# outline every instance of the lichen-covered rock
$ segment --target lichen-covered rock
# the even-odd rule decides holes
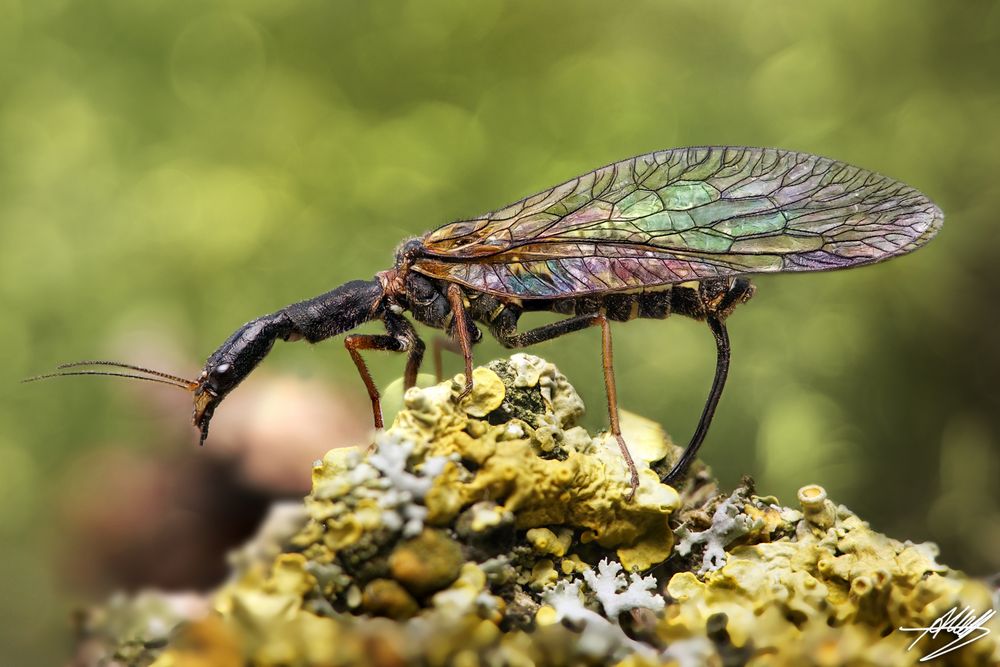
[[[797,508],[782,506],[777,499],[758,496],[748,478],[729,494],[719,493],[700,463],[680,492],[658,481],[678,452],[657,424],[623,413],[623,431],[640,471],[640,487],[629,501],[629,476],[613,438],[590,434],[577,424],[584,404],[554,366],[532,355],[516,355],[474,370],[475,391],[458,402],[464,378],[409,392],[391,428],[377,436],[373,451],[334,450],[313,468],[313,492],[281,530],[268,530],[236,559],[232,579],[204,602],[215,611],[155,616],[118,602],[90,615],[86,636],[109,656],[160,667],[214,665],[659,665],[911,665],[953,637],[925,638],[907,652],[915,637],[896,628],[928,626],[953,606],[985,612],[995,605],[989,588],[935,562],[935,547],[895,541],[876,532],[815,485],[802,487]],[[941,657],[945,664],[1000,664],[1000,644],[995,633]]]
[[[750,648],[748,656],[768,656],[750,664],[833,664],[909,665],[955,638],[952,633],[930,638],[916,651],[906,649],[916,638],[897,629],[929,627],[951,608],[969,608],[987,614],[996,604],[987,585],[968,579],[936,562],[936,546],[896,541],[874,531],[845,507],[832,505],[821,486],[809,485],[800,489],[801,514],[787,508],[780,511],[790,518],[798,517],[794,534],[781,540],[739,545],[730,542],[723,565],[674,574],[665,588],[675,602],[660,621],[659,636],[673,640],[695,636],[722,613],[727,618],[726,633],[734,645]],[[994,635],[947,655],[944,664],[1000,664],[1000,643]],[[730,511],[723,521],[725,534],[731,526]],[[707,552],[718,546],[707,539]]]
[[[646,463],[665,458],[669,447],[663,432],[637,418],[624,419],[626,436],[634,445],[641,468],[639,489],[629,502],[629,475],[613,439],[603,436],[593,437],[575,423],[584,410],[577,394],[552,365],[528,355],[514,355],[512,359],[474,370],[475,391],[456,404],[463,379],[405,393],[405,407],[389,430],[377,436],[375,450],[366,457],[355,451],[333,450],[314,470],[314,490],[306,502],[311,521],[293,542],[311,561],[334,565],[349,575],[341,588],[333,581],[321,592],[336,608],[351,585],[364,586],[371,578],[393,577],[419,598],[457,577],[462,554],[444,531],[427,533],[427,527],[443,527],[464,541],[466,558],[478,563],[500,555],[515,564],[520,576],[515,585],[535,590],[576,569],[579,550],[613,556],[629,568],[647,569],[667,559],[674,541],[666,519],[680,504],[680,498]],[[435,535],[438,542],[453,544],[448,557],[405,546],[417,536]],[[447,569],[426,586],[407,579],[434,565]]]

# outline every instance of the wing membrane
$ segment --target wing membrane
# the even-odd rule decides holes
[[[929,240],[941,226],[943,214],[928,198],[913,188],[878,174],[826,158],[774,149],[727,147],[705,147],[656,152],[609,165],[479,218],[446,224],[422,238],[425,256],[413,266],[419,271],[485,291],[528,298],[545,298],[630,289],[712,277],[764,272],[825,270],[869,263],[911,251]]]

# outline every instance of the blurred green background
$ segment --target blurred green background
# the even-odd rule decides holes
[[[5,665],[57,664],[69,653],[69,610],[81,599],[62,580],[53,562],[72,557],[53,499],[95,448],[110,443],[154,456],[159,421],[137,407],[134,385],[83,380],[19,386],[17,380],[69,360],[105,356],[160,341],[187,362],[166,369],[191,376],[231,330],[248,319],[390,266],[397,242],[448,221],[485,212],[614,160],[667,147],[703,144],[767,145],[828,155],[891,175],[928,193],[947,214],[943,232],[924,250],[890,263],[838,273],[761,277],[756,298],[730,320],[734,351],[731,381],[703,454],[727,486],[746,473],[790,504],[799,485],[815,482],[892,536],[940,543],[944,562],[984,575],[1000,570],[998,278],[1000,247],[1000,85],[1000,4],[989,2],[608,2],[176,0],[0,0],[0,587],[0,657]],[[622,406],[661,421],[681,442],[689,438],[707,391],[714,362],[712,339],[704,324],[679,319],[618,326],[614,335]],[[325,379],[364,403],[362,387],[339,340],[317,346],[279,345],[266,364],[269,372]],[[597,333],[588,331],[533,350],[557,363],[585,396],[592,428],[605,425]],[[402,359],[373,355],[370,363],[383,386],[400,374]],[[193,432],[175,431],[182,457],[199,457]],[[477,352],[482,362],[502,352],[489,340]],[[169,417],[186,426],[185,408]]]

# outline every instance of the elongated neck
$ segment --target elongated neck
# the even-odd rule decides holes
[[[257,366],[269,352],[277,339],[289,341],[304,339],[314,342],[345,332],[381,315],[380,303],[382,288],[378,280],[350,282],[322,295],[287,306],[273,313],[259,317],[245,324],[233,333],[207,360],[206,371],[227,364],[234,370],[226,390],[231,389]]]
[[[364,281],[356,280],[347,283],[331,291],[313,298],[287,306],[270,317],[286,318],[291,326],[291,333],[282,337],[287,340],[301,338],[315,342],[349,331],[368,321],[381,317],[383,308],[382,299],[384,291],[379,280]]]

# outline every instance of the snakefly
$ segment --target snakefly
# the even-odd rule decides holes
[[[350,334],[343,340],[367,389],[377,429],[383,426],[378,392],[361,353],[370,350],[406,353],[405,386],[413,386],[426,348],[409,318],[446,332],[453,347],[464,356],[466,395],[472,388],[473,345],[481,339],[480,324],[507,348],[521,348],[593,326],[601,328],[603,369],[611,431],[630,470],[633,493],[639,478],[620,429],[609,322],[682,315],[706,322],[716,341],[717,363],[711,390],[690,443],[663,481],[674,484],[682,479],[705,437],[727,379],[730,357],[726,318],[755,292],[747,276],[762,273],[831,270],[872,263],[915,250],[934,236],[944,220],[941,210],[919,191],[884,176],[831,159],[771,148],[695,147],[654,152],[605,166],[485,215],[448,224],[399,245],[394,267],[252,320],[238,329],[212,354],[195,380],[116,362],[77,362],[48,375],[112,374],[172,384],[193,392],[195,424],[204,443],[215,408],[269,353],[276,340],[316,342],[351,330],[368,321],[381,320],[387,333],[379,335]],[[552,311],[566,318],[528,331],[518,331],[519,316],[528,311]]]

